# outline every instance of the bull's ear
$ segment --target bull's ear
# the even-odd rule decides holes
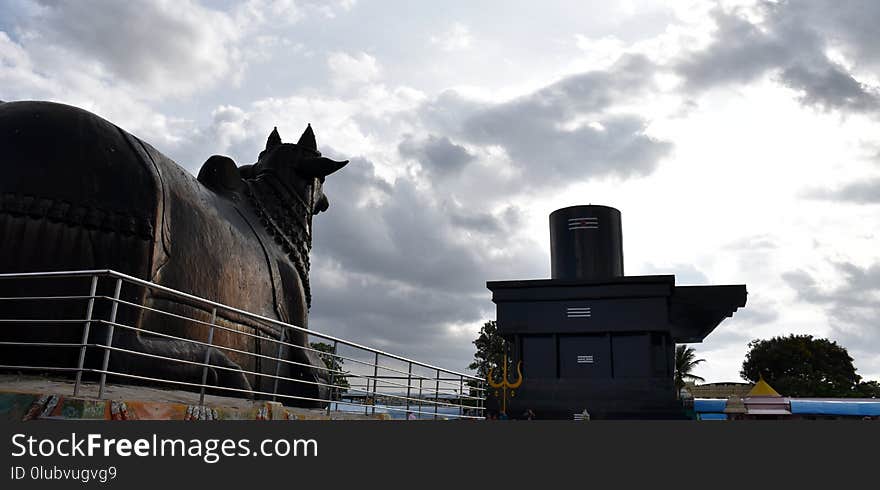
[[[267,152],[277,146],[281,145],[282,143],[281,139],[276,126],[268,137],[265,149]]]
[[[313,151],[317,152],[316,138],[310,124],[308,124],[304,132],[301,136],[297,143],[297,147],[303,147]]]
[[[344,167],[348,162],[348,160],[342,161],[337,161],[324,157],[313,157],[303,159],[298,162],[298,169],[302,174],[318,178],[324,177]]]

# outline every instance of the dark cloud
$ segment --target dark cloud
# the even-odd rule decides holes
[[[315,294],[309,320],[311,328],[392,352],[422,360],[430,360],[452,369],[464,369],[473,354],[472,335],[455,336],[448,328],[450,324],[488,320],[493,313],[488,292],[469,295],[451,291],[411,287],[378,275],[365,275],[342,270],[338,264],[316,259],[312,274]]]
[[[398,150],[402,156],[418,160],[422,168],[434,175],[441,176],[459,172],[464,168],[466,164],[474,160],[474,155],[470,154],[465,147],[453,143],[447,136],[439,137],[430,134],[426,139],[417,140],[408,134],[398,146]]]
[[[771,30],[762,29],[734,12],[730,14],[719,9],[712,12],[717,28],[713,42],[704,50],[688,54],[678,61],[675,67],[678,72],[685,77],[688,87],[693,90],[702,90],[729,83],[747,83],[762,75],[768,70],[786,63],[795,57],[797,46],[789,43],[782,33]],[[808,45],[815,45],[817,41],[809,32],[798,29],[788,33],[790,37]]]
[[[876,264],[866,267],[861,267],[851,262],[831,262],[841,279],[841,284],[832,288],[823,288],[821,283],[814,278],[812,274],[803,270],[797,270],[789,272],[783,275],[783,279],[796,291],[801,299],[813,303],[831,303],[842,306],[860,308],[864,307],[880,309],[880,304],[877,300],[877,293],[880,293],[880,264]]]
[[[414,111],[398,113],[395,117],[412,129],[397,142],[398,153],[405,158],[417,160],[424,172],[420,177],[421,191],[428,186],[443,205],[453,226],[475,233],[509,231],[516,214],[509,205],[552,188],[560,188],[598,178],[615,177],[621,179],[650,175],[672,149],[672,144],[652,137],[646,132],[650,121],[630,109],[620,110],[623,105],[646,95],[655,88],[654,75],[658,67],[644,56],[626,54],[608,69],[571,75],[522,96],[504,102],[492,102],[474,99],[454,90],[447,90],[425,101]],[[499,209],[509,209],[502,217]]]
[[[520,258],[490,258],[480,237],[466,236],[458,225],[464,223],[471,227],[482,221],[492,223],[484,233],[493,236],[492,229],[503,230],[502,217],[494,217],[483,210],[459,209],[452,213],[428,191],[418,188],[412,180],[400,178],[391,185],[376,176],[370,161],[361,158],[353,160],[344,170],[327,179],[325,189],[331,201],[330,211],[315,218],[315,251],[336,260],[345,270],[374,275],[420,288],[464,292],[483,292],[486,280],[499,268],[527,273],[535,270],[516,264]],[[385,199],[368,199],[378,190],[386,194]]]
[[[860,204],[875,204],[880,203],[880,178],[874,178],[850,183],[835,189],[830,189],[816,188],[807,190],[802,193],[803,197],[811,199],[837,201],[848,202]]]
[[[522,167],[533,182],[557,183],[561,181],[580,181],[599,176],[615,175],[621,177],[643,176],[652,173],[660,159],[671,151],[671,143],[657,140],[645,134],[647,120],[635,114],[611,114],[606,111],[615,104],[648,88],[655,66],[644,57],[632,56],[623,59],[609,71],[597,71],[571,76],[527,95],[508,102],[480,109],[463,121],[462,135],[472,142],[485,145],[500,145],[517,165]],[[586,118],[585,122],[572,125],[577,118]]]
[[[812,69],[802,65],[796,65],[785,68],[780,75],[781,81],[786,85],[803,93],[800,99],[804,104],[827,110],[838,109],[854,112],[867,112],[876,111],[880,105],[880,99],[876,90],[858,81],[841,66],[833,63],[828,63],[818,69]]]
[[[485,234],[487,233],[498,237],[503,232],[511,236],[513,230],[524,221],[521,210],[513,206],[509,206],[499,213],[495,214],[472,209],[473,208],[456,205],[457,206],[447,206],[446,211],[452,224],[469,232]]]
[[[831,1],[799,2],[783,2],[774,3],[764,2],[757,6],[763,20],[755,22],[747,19],[741,10],[725,11],[719,8],[712,13],[717,29],[713,41],[706,49],[685,54],[673,67],[683,76],[689,89],[699,91],[731,83],[747,83],[769,73],[775,74],[778,81],[798,92],[802,104],[826,110],[833,109],[858,112],[876,111],[880,106],[880,96],[877,89],[859,81],[848,69],[828,56],[831,49],[845,54],[856,68],[872,69],[878,66],[880,55],[876,47],[879,40],[875,23],[864,21],[873,13],[880,15],[877,2],[847,2],[846,6]]]
[[[43,2],[22,28],[27,36],[42,44],[50,44],[88,60],[99,63],[106,71],[138,87],[164,93],[187,93],[227,75],[233,70],[238,54],[235,43],[239,36],[239,30],[230,15],[203,7],[196,2],[184,1],[169,3],[141,2],[120,2],[101,0],[85,0],[76,2]]]
[[[869,371],[876,372],[880,371],[880,328],[876,320],[880,317],[880,262],[864,267],[845,261],[832,263],[840,283],[832,287],[826,287],[810,273],[801,269],[788,272],[782,276],[785,281],[797,294],[798,299],[822,307],[829,320],[833,338],[837,340],[848,349],[856,361],[857,366],[868,367]]]
[[[473,141],[487,145],[501,145],[515,162],[524,168],[529,177],[540,178],[531,182],[542,182],[548,185],[557,184],[562,181],[573,182],[584,181],[597,177],[612,175],[625,178],[650,174],[656,167],[659,160],[671,151],[671,143],[657,140],[645,134],[647,121],[636,115],[605,116],[598,120],[599,127],[583,126],[570,130],[556,127],[563,123],[562,114],[558,114],[556,118],[541,120],[525,105],[514,104],[481,114],[466,122],[466,129]]]
[[[776,22],[798,23],[808,26],[824,38],[827,44],[839,49],[858,66],[865,68],[876,68],[880,62],[880,32],[877,28],[877,20],[880,16],[880,3],[873,0],[852,0],[845,2],[833,0],[815,0],[808,2],[789,1],[774,5],[767,3],[767,7],[770,8]]]

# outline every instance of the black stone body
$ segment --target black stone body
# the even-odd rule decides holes
[[[87,111],[59,104],[40,102],[13,102],[0,105],[0,272],[112,269],[168,287],[286,323],[308,327],[308,243],[299,243],[300,261],[267,227],[250,191],[256,188],[290,189],[271,172],[257,172],[261,163],[239,170],[228,157],[211,157],[197,179],[145,142]],[[216,323],[251,336],[215,329],[213,344],[258,355],[246,355],[227,349],[211,348],[121,327],[115,328],[113,344],[119,348],[202,363],[207,350],[211,364],[259,373],[246,375],[223,369],[210,369],[209,384],[272,393],[276,379],[264,374],[296,378],[307,383],[279,382],[279,394],[326,400],[328,379],[322,360],[312,352],[285,347],[279,356],[293,362],[276,365],[277,346],[259,338],[282,338],[291,344],[306,345],[304,333],[220,310]],[[200,383],[202,367],[114,351],[110,357],[110,370],[140,376]],[[151,311],[122,305],[116,323],[206,342],[209,327]],[[121,293],[125,301],[208,322],[212,319],[209,307],[143,288],[126,285]],[[0,346],[1,365],[75,366],[78,349]],[[0,340],[11,341],[79,342],[83,324],[33,325],[2,325]],[[84,318],[85,301],[59,301],[38,305],[0,304],[0,316],[7,318]],[[0,281],[0,296],[31,294],[88,294],[88,278],[77,281]],[[314,205],[324,176],[308,181],[303,188],[318,190],[295,201]],[[108,333],[106,324],[94,325],[88,342],[104,344]],[[90,348],[86,366],[97,367],[103,351]],[[107,318],[109,302],[97,301],[94,317]],[[102,281],[97,294],[112,295],[113,281]],[[303,210],[305,232],[308,237],[313,209]],[[311,405],[315,402],[281,398],[285,403]],[[240,392],[217,390],[230,396]]]

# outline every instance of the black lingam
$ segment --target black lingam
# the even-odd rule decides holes
[[[682,418],[683,411],[673,387],[673,361],[675,344],[700,342],[722,321],[746,303],[746,285],[712,286],[676,286],[674,275],[624,276],[620,211],[610,207],[591,205],[559,209],[550,215],[552,279],[487,282],[497,308],[497,326],[510,345],[514,361],[521,361],[523,381],[513,396],[506,400],[508,414],[512,416],[531,410],[540,418],[572,419],[586,410],[591,418]]]

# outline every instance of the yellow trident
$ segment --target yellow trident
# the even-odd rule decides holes
[[[518,362],[517,367],[517,371],[518,377],[516,381],[510,382],[508,378],[507,365],[508,365],[506,352],[503,358],[503,365],[502,378],[501,382],[496,383],[493,379],[493,368],[490,368],[487,375],[487,382],[494,389],[502,388],[502,397],[501,412],[506,413],[507,409],[506,405],[507,397],[507,389],[511,390],[510,396],[515,397],[515,389],[519,387],[522,384],[523,378],[521,371],[521,361]],[[497,390],[495,393],[496,397],[499,396]]]

